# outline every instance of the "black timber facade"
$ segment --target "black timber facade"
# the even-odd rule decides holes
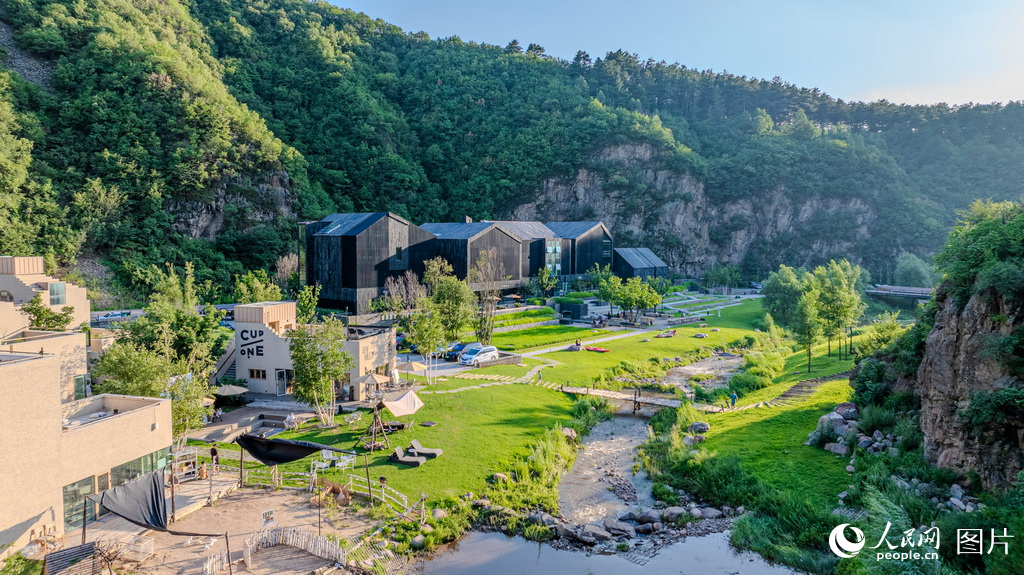
[[[624,279],[635,277],[645,278],[652,277],[668,277],[668,265],[648,248],[615,248],[612,270],[618,276]]]
[[[453,266],[453,274],[460,279],[467,279],[471,270],[484,252],[494,250],[505,276],[509,276],[510,285],[517,285],[523,278],[523,240],[500,225],[490,222],[469,222],[467,223],[430,223],[422,224],[423,229],[436,236],[437,253]]]
[[[562,276],[578,276],[586,273],[596,264],[602,267],[613,264],[613,253],[614,241],[611,232],[602,222],[594,221],[590,222],[549,222],[545,225],[554,232],[555,236],[562,239]]]
[[[366,214],[334,214],[318,222],[306,224],[306,283],[321,285],[320,297],[322,305],[360,314],[369,312],[372,300],[382,294],[386,278],[403,274],[409,269],[422,277],[425,261],[435,256],[437,252],[436,237],[393,213],[383,212]]]

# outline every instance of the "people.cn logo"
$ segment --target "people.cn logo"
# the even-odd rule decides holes
[[[858,554],[865,544],[864,534],[861,530],[848,524],[841,524],[832,530],[829,537],[829,544],[832,551],[838,556],[842,558],[852,558]],[[853,541],[848,540],[845,535],[845,530],[848,526],[855,536]]]

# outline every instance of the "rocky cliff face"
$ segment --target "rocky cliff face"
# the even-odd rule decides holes
[[[856,253],[854,245],[869,238],[869,226],[876,218],[875,210],[859,198],[811,198],[796,201],[781,188],[746,199],[722,202],[709,197],[702,181],[664,165],[649,144],[617,146],[603,150],[571,178],[553,179],[543,182],[535,200],[518,206],[511,214],[514,219],[561,220],[581,220],[600,219],[609,224],[619,245],[644,245],[652,248],[675,270],[688,275],[698,274],[716,262],[739,264],[751,256],[778,254],[779,250],[798,255],[806,261],[824,258],[837,253]],[[827,229],[833,233],[814,234],[818,239],[811,243],[800,243],[800,229],[809,225]]]
[[[984,352],[987,341],[992,337],[1009,334],[1016,323],[1024,319],[1024,309],[1009,304],[998,296],[974,295],[961,310],[956,309],[953,300],[940,294],[937,298],[938,309],[934,327],[927,338],[925,352],[914,385],[922,404],[921,420],[926,458],[933,464],[963,472],[976,471],[986,487],[1005,487],[1011,484],[1016,474],[1024,468],[1024,413],[1017,419],[985,426],[979,429],[969,424],[960,414],[970,403],[972,395],[1022,384],[1020,380],[1010,375],[1005,367]]]
[[[214,241],[226,225],[226,217],[244,218],[243,227],[262,223],[271,224],[279,217],[295,219],[295,201],[288,172],[274,171],[256,177],[248,176],[236,176],[223,179],[211,188],[212,197],[209,201],[189,200],[170,200],[164,206],[174,217],[174,230],[192,238]]]

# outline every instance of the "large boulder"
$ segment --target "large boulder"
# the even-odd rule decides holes
[[[713,508],[705,508],[701,510],[701,514],[703,518],[712,519],[716,519],[721,517],[725,514],[723,512],[717,509]]]
[[[829,451],[838,455],[845,456],[849,454],[849,447],[838,443],[827,443],[824,447],[825,450]]]
[[[839,404],[835,407],[834,412],[840,415],[847,420],[855,420],[858,416],[857,406],[850,402],[844,402]]]
[[[706,433],[710,431],[710,425],[705,422],[694,422],[689,426],[688,431],[693,433],[702,434]]]
[[[439,508],[434,508],[431,513],[433,518],[439,520],[448,517],[448,513],[445,509]]]
[[[411,540],[410,545],[415,549],[422,549],[425,545],[425,536],[421,534],[416,536]]]
[[[659,511],[655,510],[646,510],[638,517],[637,522],[641,524],[648,524],[662,521],[662,515]]]
[[[603,524],[605,529],[610,533],[617,536],[625,536],[631,538],[636,537],[636,532],[633,526],[628,523],[611,519],[606,519]]]
[[[583,527],[580,533],[581,541],[584,536],[591,538],[596,541],[608,541],[613,539],[613,535],[604,529],[595,525],[589,524]]]
[[[662,518],[664,522],[671,523],[676,522],[680,516],[687,512],[686,508],[675,506],[669,507],[663,510],[662,514]]]

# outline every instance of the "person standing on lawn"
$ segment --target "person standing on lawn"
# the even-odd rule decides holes
[[[731,403],[731,407],[735,407],[738,397],[735,391],[731,391],[729,396]]]

